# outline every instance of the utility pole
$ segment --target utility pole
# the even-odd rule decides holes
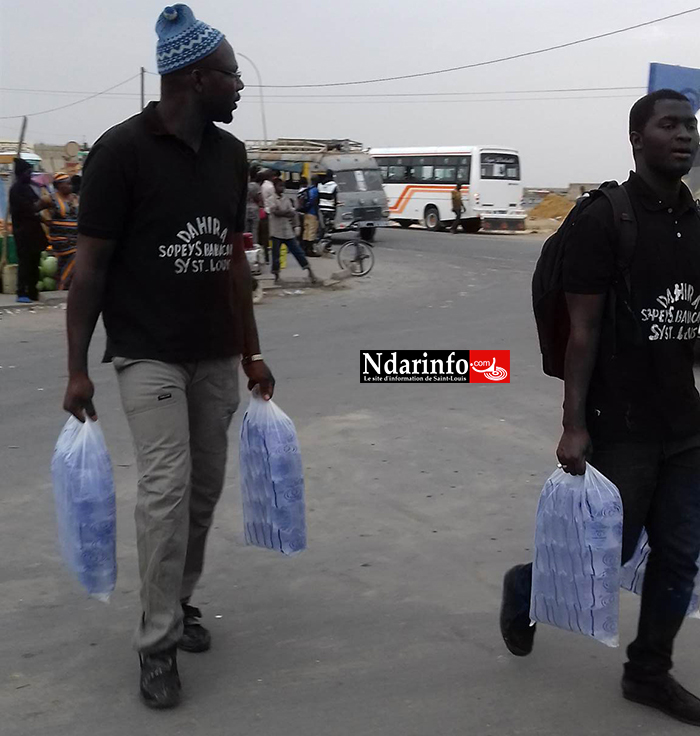
[[[140,72],[140,82],[141,104],[141,112],[145,107],[145,77],[146,71],[144,67],[141,67]]]
[[[267,145],[268,139],[265,110],[262,78],[258,67],[252,59],[244,54],[237,52],[237,56],[242,58],[249,62],[254,68],[258,81],[262,121],[263,135],[265,144]]]

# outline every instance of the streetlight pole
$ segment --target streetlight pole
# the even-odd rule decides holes
[[[144,67],[141,67],[140,72],[140,91],[141,107],[141,111],[143,111],[145,107],[145,77],[146,71]]]
[[[261,111],[263,134],[265,144],[267,144],[268,139],[265,110],[263,86],[261,74],[255,62],[249,57],[237,51],[237,55],[250,63],[256,74],[258,80]]]

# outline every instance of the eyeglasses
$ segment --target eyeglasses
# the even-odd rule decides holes
[[[242,80],[242,74],[238,70],[234,72],[227,70],[219,68],[211,67],[200,67],[200,71],[212,71],[221,73],[230,78],[234,78],[241,83]]]

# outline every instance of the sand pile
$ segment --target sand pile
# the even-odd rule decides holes
[[[571,210],[574,204],[564,197],[556,194],[548,194],[541,202],[530,211],[529,216],[532,218],[564,218]]]

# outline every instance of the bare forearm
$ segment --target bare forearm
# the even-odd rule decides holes
[[[565,395],[564,402],[563,423],[564,429],[586,429],[586,405],[589,386],[597,356],[600,332],[599,327],[572,328],[567,346],[565,361]]]
[[[102,310],[102,305],[105,280],[105,274],[100,272],[82,273],[77,268],[69,294],[67,312],[68,358],[69,376],[88,375],[88,350],[97,321]]]

